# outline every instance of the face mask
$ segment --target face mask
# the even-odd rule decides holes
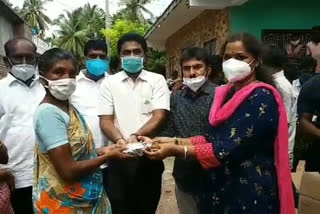
[[[122,63],[122,67],[126,72],[131,73],[133,74],[138,73],[143,69],[143,57],[135,57],[129,56],[131,57],[122,57],[121,59]]]
[[[243,80],[244,79],[249,76],[252,72],[252,70],[250,66],[254,60],[253,61],[249,63],[231,58],[223,63],[223,71],[226,78],[230,83],[232,83]]]
[[[57,99],[63,101],[68,99],[74,92],[76,88],[76,79],[72,78],[61,79],[52,81],[40,76],[40,77],[48,82],[48,85],[43,86],[48,89],[51,95]]]
[[[192,91],[197,92],[200,88],[207,80],[208,79],[204,76],[199,76],[195,78],[183,78],[183,84],[185,85],[192,90]]]
[[[86,60],[86,65],[88,72],[94,76],[101,76],[109,70],[109,62],[107,60],[97,59]]]
[[[300,39],[299,39],[295,41],[291,41],[291,45],[296,46],[300,43]]]
[[[11,72],[16,78],[22,80],[22,81],[26,81],[31,78],[31,77],[35,75],[36,71],[35,67],[34,65],[26,64],[20,64],[16,65],[12,65]]]

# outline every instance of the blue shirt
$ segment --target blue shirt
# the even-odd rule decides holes
[[[63,145],[69,143],[68,138],[69,115],[65,112],[59,108],[51,104],[43,103],[37,109],[34,116],[34,126],[37,142],[42,153],[46,153],[51,150]]]

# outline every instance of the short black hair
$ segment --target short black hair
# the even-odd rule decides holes
[[[219,55],[214,55],[210,56],[210,65],[212,68],[212,72],[222,72],[223,57]]]
[[[286,52],[282,49],[280,48],[276,45],[265,45],[263,49],[262,56],[262,61],[263,65],[270,66],[268,67],[275,68],[283,68],[288,61],[288,57]]]
[[[55,64],[59,61],[62,60],[72,60],[73,63],[76,69],[77,69],[77,61],[73,54],[70,52],[63,50],[59,48],[53,48],[45,52],[41,55],[39,59],[38,68],[40,73],[47,73],[52,67]]]
[[[95,40],[90,40],[85,44],[84,51],[84,56],[87,56],[90,50],[99,50],[104,51],[107,55],[108,53],[108,47],[106,43],[106,41],[99,39]]]
[[[211,64],[210,54],[209,53],[206,49],[198,47],[190,47],[192,48],[188,48],[183,51],[182,56],[180,60],[181,67],[183,63],[183,62],[188,61],[194,59],[204,62],[205,65],[208,66]]]
[[[142,47],[143,50],[145,54],[147,53],[148,49],[147,43],[144,37],[137,33],[126,33],[128,34],[124,34],[119,40],[117,44],[118,55],[119,54],[120,56],[121,49],[124,43],[127,42],[131,42],[133,41],[139,43]]]
[[[309,68],[313,68],[315,70],[317,66],[317,60],[316,60],[311,56],[305,56],[301,58],[300,69],[301,71],[306,70]]]
[[[4,47],[6,56],[9,57],[11,55],[11,51],[14,45],[20,41],[24,41],[28,42],[33,46],[35,54],[37,50],[37,49],[36,45],[30,40],[24,37],[16,37],[14,38],[9,40],[5,43]]]

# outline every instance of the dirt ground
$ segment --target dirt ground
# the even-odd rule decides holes
[[[158,208],[156,214],[178,214],[178,210],[177,205],[175,194],[175,184],[174,179],[172,176],[172,172],[173,168],[174,158],[168,158],[164,161],[165,165],[165,171],[163,174],[163,178],[162,193]]]

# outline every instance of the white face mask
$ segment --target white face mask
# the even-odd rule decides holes
[[[296,46],[300,43],[300,39],[299,39],[295,41],[291,41],[291,45]]]
[[[224,62],[223,63],[223,71],[226,78],[230,83],[232,83],[243,80],[244,79],[249,76],[252,72],[250,65],[254,60],[250,63],[247,63],[243,61],[237,60],[232,58]]]
[[[61,100],[63,101],[68,99],[74,92],[76,88],[76,79],[74,78],[70,78],[55,80],[54,81],[50,80],[47,79],[41,76],[40,78],[41,78],[47,81],[48,83],[48,85],[43,86],[48,89],[52,96],[59,100]]]
[[[31,78],[31,77],[35,75],[36,71],[35,67],[34,65],[26,64],[20,64],[16,65],[12,65],[11,72],[16,78],[22,80],[22,81],[26,81]]]
[[[208,79],[204,76],[199,76],[195,78],[183,78],[183,84],[185,85],[192,90],[192,91],[197,92],[201,87],[207,80]]]

